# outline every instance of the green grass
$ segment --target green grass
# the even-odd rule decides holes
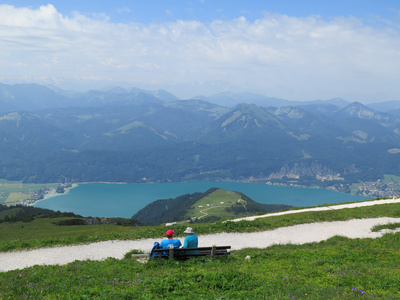
[[[382,182],[386,183],[391,182],[396,183],[400,183],[400,176],[385,174],[383,179]]]
[[[387,229],[394,230],[400,228],[400,223],[390,223],[388,224],[378,225],[373,227],[371,231],[373,232],[377,232],[383,229]]]
[[[0,179],[0,184],[20,184],[23,182],[21,181],[11,181],[4,179]]]
[[[383,183],[387,184],[391,186],[397,190],[399,190],[400,188],[400,178],[399,176],[391,175],[384,175],[384,179],[382,180],[382,184]]]
[[[351,191],[349,192],[353,195],[356,195],[358,193],[360,184],[354,183],[352,184],[351,185]]]
[[[233,218],[235,213],[230,213],[224,210],[226,207],[230,207],[236,203],[242,197],[236,192],[220,189],[218,189],[207,196],[201,199],[194,204],[192,209],[189,209],[187,214],[185,216],[185,220],[189,217],[194,218],[201,218],[205,216],[215,216],[223,218],[229,217]],[[200,205],[203,208],[199,208]]]
[[[10,216],[12,215],[16,215],[17,213],[17,212],[21,211],[21,208],[15,207],[13,207],[5,211],[0,211],[0,219],[4,219],[6,216],[6,215]],[[1,223],[0,226],[0,228],[2,228],[4,227],[1,227]]]
[[[133,259],[108,259],[104,261],[77,261],[61,266],[37,266],[25,269],[0,273],[0,299],[190,299],[365,299],[400,299],[400,257],[398,251],[400,240],[400,234],[388,234],[378,239],[351,239],[335,237],[323,242],[303,245],[278,245],[264,249],[246,249],[233,252],[230,257],[212,259],[208,258],[191,259],[185,262],[169,260],[153,260],[144,265]]]
[[[155,237],[163,236],[165,229],[160,227],[140,227],[140,231],[133,227],[110,225],[54,226],[53,223],[71,218],[62,217],[64,218],[36,218],[31,222],[24,222],[20,221],[12,223],[8,222],[0,223],[0,251],[5,251],[25,249],[30,249],[44,247],[49,247],[59,245],[69,245],[94,242],[106,240],[123,239],[133,239],[141,238],[141,234]]]
[[[342,237],[334,237],[326,241],[301,245],[276,245],[263,249],[245,249],[233,252],[230,257],[212,259],[208,258],[191,259],[185,262],[152,260],[145,264],[130,258],[130,253],[138,253],[134,249],[121,260],[110,258],[104,261],[78,261],[60,266],[36,266],[24,269],[0,273],[0,299],[184,299],[384,299],[400,299],[400,257],[399,253],[400,233],[386,235],[377,239],[350,239]],[[145,227],[127,227],[112,225],[80,226],[53,226],[52,222],[60,219],[37,219],[32,222],[0,223],[0,246],[2,251],[16,249],[82,243],[113,239],[135,239],[148,237],[161,238],[164,234],[165,226]],[[400,217],[400,204],[385,204],[369,207],[302,213],[258,219],[254,221],[229,222],[220,222],[205,224],[194,224],[195,231],[200,234],[220,232],[247,232],[264,230],[304,223],[378,217],[383,216]],[[178,226],[173,228],[181,236],[186,226]],[[386,225],[390,228],[398,228],[398,225]]]
[[[19,193],[11,192],[5,201],[4,204],[10,206],[19,204],[23,201],[22,200],[30,198],[30,195],[24,194]]]

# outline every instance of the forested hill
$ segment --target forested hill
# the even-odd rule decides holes
[[[31,222],[37,219],[57,219],[57,221],[53,222],[53,225],[88,225],[111,224],[127,226],[140,226],[144,224],[134,219],[116,218],[85,217],[69,212],[62,212],[30,206],[18,205],[9,206],[0,204],[0,223],[7,222],[15,223],[19,221],[26,222]]]
[[[222,218],[232,218],[240,216],[250,215],[288,209],[293,206],[276,204],[261,204],[254,201],[245,195],[239,192],[228,191],[216,188],[213,188],[203,193],[199,193],[187,194],[174,198],[157,200],[149,204],[135,214],[132,218],[148,225],[157,225],[172,222],[186,221],[190,223],[195,222],[201,222],[216,221]]]
[[[30,206],[16,205],[12,206],[8,206],[0,204],[0,222],[10,222],[23,221],[27,222],[32,221],[35,217],[44,218],[67,217],[78,217],[82,218],[82,217],[73,213],[56,211]]]

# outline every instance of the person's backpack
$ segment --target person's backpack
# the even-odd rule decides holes
[[[154,249],[162,249],[162,247],[160,247],[160,243],[158,242],[154,242],[154,244],[149,255],[149,258],[152,258],[157,255],[159,255],[162,253],[154,253]]]

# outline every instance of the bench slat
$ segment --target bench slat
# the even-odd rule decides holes
[[[230,252],[226,251],[232,247],[230,246],[214,246],[210,247],[206,247],[186,248],[160,249],[153,249],[153,253],[159,254],[154,257],[156,258],[186,258],[202,256],[207,256],[226,255]],[[187,253],[190,251],[191,253]]]
[[[195,248],[174,248],[174,251],[191,251],[195,250],[202,251],[210,251],[214,248],[213,247],[197,247]],[[231,246],[216,246],[215,248],[217,251],[220,250],[224,250],[231,249]],[[152,251],[157,252],[165,252],[169,250],[170,249],[155,249]]]

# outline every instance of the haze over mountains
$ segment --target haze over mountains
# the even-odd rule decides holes
[[[108,90],[73,93],[33,84],[0,85],[0,178],[30,182],[88,182],[99,181],[122,182],[154,182],[196,180],[247,180],[276,183],[328,186],[348,192],[351,183],[362,181],[377,181],[387,174],[400,175],[400,101],[371,104],[367,106],[356,102],[352,103],[339,99],[298,102],[266,97],[249,93],[233,94],[228,92],[212,96],[181,100],[164,90],[148,91],[135,88],[128,90],[116,87]]]

